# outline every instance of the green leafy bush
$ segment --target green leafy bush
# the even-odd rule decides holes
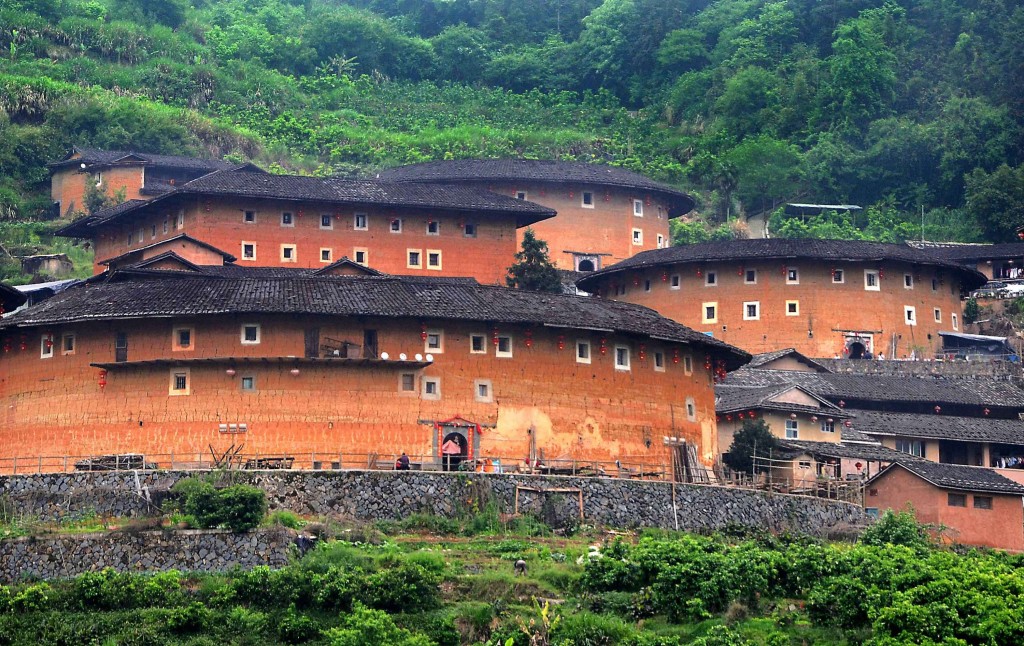
[[[177,482],[173,489],[183,500],[183,509],[200,527],[209,528],[224,526],[236,532],[240,532],[255,528],[262,522],[267,510],[266,494],[260,489],[246,485],[234,485],[218,490],[211,484],[194,478],[188,478]]]
[[[860,544],[882,547],[886,545],[899,545],[922,551],[926,550],[933,545],[926,527],[918,523],[912,511],[894,512],[888,509],[876,522],[863,532],[859,540]]]
[[[211,614],[209,609],[200,602],[192,602],[185,606],[173,608],[167,616],[167,625],[170,630],[181,633],[192,633],[200,631],[204,629],[208,626]]]
[[[418,564],[412,563],[403,563],[396,567],[379,571],[367,577],[366,587],[361,596],[363,601],[370,607],[391,612],[415,612],[434,607],[438,599],[438,591],[439,577]]]
[[[329,646],[380,646],[386,644],[392,646],[432,646],[431,640],[423,635],[414,634],[407,630],[398,627],[387,613],[357,605],[351,613],[344,617],[340,626],[324,632]]]

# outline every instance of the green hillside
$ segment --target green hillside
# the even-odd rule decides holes
[[[855,203],[869,208],[855,221],[837,217],[811,222],[774,220],[772,230],[780,234],[891,238],[922,235],[932,239],[1009,240],[1024,217],[1024,8],[1012,0],[827,0],[604,0],[195,0],[0,0],[0,243],[18,253],[49,247],[46,163],[76,145],[249,159],[266,166],[313,173],[358,174],[393,165],[438,158],[519,156],[608,161],[681,186],[699,196],[700,218],[713,226],[737,215],[770,212],[783,201]],[[676,238],[693,241],[709,235],[704,226],[681,227]]]

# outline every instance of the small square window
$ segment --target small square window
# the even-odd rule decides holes
[[[967,505],[966,498],[965,494],[948,493],[947,498],[948,506],[957,507],[966,507]]]
[[[332,249],[328,248],[320,248],[320,262],[330,263],[332,260]]]
[[[932,278],[931,283],[932,292],[933,291],[938,291],[939,282],[937,278]]]
[[[664,352],[659,351],[655,351],[653,357],[654,355],[654,371],[665,372],[665,357]]]
[[[407,268],[422,268],[422,252],[418,250],[409,249],[411,250],[407,250]]]
[[[643,217],[643,209],[644,205],[643,201],[638,199],[633,199],[633,214],[638,217]]]
[[[130,247],[132,245],[134,238],[134,233],[130,231],[127,236],[126,245]]]
[[[240,385],[241,391],[246,392],[256,392],[256,380],[255,376],[251,375],[246,375],[241,377],[240,381]]]
[[[439,250],[431,250],[427,249],[427,268],[434,270],[442,270],[442,252]]]
[[[144,240],[144,232],[141,228],[138,232],[138,244],[142,244]]]
[[[252,210],[243,210],[243,223],[250,224],[256,224],[256,211]]]
[[[692,356],[687,354],[683,356],[684,373],[687,375],[691,375],[693,372],[693,361]]]
[[[697,421],[696,408],[695,401],[692,397],[688,397],[685,402],[686,408],[686,413],[688,421],[694,422]]]
[[[812,463],[809,461],[798,461],[798,468],[802,470],[807,470],[811,469]]]
[[[702,323],[717,323],[717,302],[711,303],[702,303]]]
[[[282,244],[280,248],[281,252],[281,261],[292,263],[297,262],[297,252],[296,245],[292,244]]]
[[[393,218],[390,222],[389,228],[390,232],[395,233],[402,233],[402,219],[398,218]]]
[[[633,245],[643,245],[643,231],[635,227],[632,231],[632,239]]]
[[[759,302],[755,301],[756,302],[745,302],[743,305],[743,320],[759,320]]]
[[[576,359],[577,363],[590,364],[591,362],[591,345],[590,341],[584,340],[578,340],[576,343]]]
[[[169,229],[169,217],[165,216],[164,221],[163,219],[162,232],[163,234],[167,234]]]
[[[333,216],[330,214],[321,214],[320,219],[320,229],[327,230],[333,229]]]
[[[644,284],[644,291],[646,292],[650,292],[651,290],[651,280],[649,279],[645,279]]]
[[[786,316],[799,316],[799,301],[793,300],[786,300]]]
[[[183,229],[185,221],[185,214],[183,210],[180,210],[177,215],[176,222],[176,229]]]
[[[364,248],[355,248],[353,254],[354,262],[361,265],[366,266],[368,265],[368,250]]]
[[[439,235],[440,231],[440,225],[439,221],[434,221],[432,220],[427,222],[426,229],[426,235]]]
[[[474,223],[465,223],[463,227],[464,231],[464,237],[469,237],[473,238],[477,237],[477,225]]]
[[[934,308],[933,310],[933,314],[935,322],[941,322],[942,319],[941,310],[940,308]]]
[[[425,342],[425,352],[438,353],[443,353],[443,346],[444,336],[442,330],[428,330]]]
[[[914,306],[904,306],[905,317],[905,321],[907,325],[916,325],[917,322],[916,317],[916,310]]]
[[[989,510],[993,509],[993,498],[989,496],[983,496],[973,495],[973,504],[974,508]]]
[[[503,336],[498,336],[495,351],[495,357],[509,358],[513,356],[512,337],[507,335]]]
[[[256,244],[251,242],[241,242],[242,250],[242,260],[256,260]]]
[[[658,234],[657,237],[657,248],[665,248],[665,236],[662,234]]]
[[[261,333],[261,326],[258,324],[243,324],[241,330],[241,344],[254,345],[260,343]]]
[[[470,352],[473,354],[486,354],[486,339],[485,335],[479,334],[472,334],[470,337]]]
[[[169,379],[169,395],[175,396],[190,395],[190,371],[187,369],[175,369],[170,372]]]
[[[62,338],[62,354],[66,355],[75,353],[76,347],[76,334],[65,334]]]
[[[953,330],[958,330],[958,315],[954,313],[951,316]]]
[[[474,400],[478,402],[487,403],[493,401],[492,388],[492,384],[490,380],[481,380],[474,380]]]
[[[399,392],[404,393],[416,393],[415,373],[407,372],[399,374]]]
[[[180,327],[173,330],[172,343],[172,349],[177,351],[193,349],[193,332],[192,328],[184,327]]]
[[[832,269],[832,282],[838,284],[844,283],[845,279],[844,270],[842,269]]]
[[[424,377],[422,380],[422,393],[423,399],[435,400],[439,400],[441,396],[440,378],[436,377]]]
[[[705,275],[705,286],[717,286],[717,271],[708,271]]]
[[[880,291],[879,274],[878,270],[865,270],[864,275],[865,290],[874,291]]]
[[[151,226],[151,239],[155,239],[155,238],[157,234],[157,228],[155,224]]]
[[[354,213],[353,230],[368,230],[368,215],[365,213]]]
[[[793,440],[798,439],[799,430],[798,429],[798,420],[788,419],[785,423],[785,439],[789,439]]]
[[[615,370],[630,370],[630,351],[629,347],[619,345],[615,347]]]
[[[294,214],[291,212],[281,212],[281,226],[286,227],[290,227],[294,226]]]
[[[516,199],[525,201],[526,199],[527,201],[527,192],[525,191],[516,191],[515,195]]]
[[[904,274],[903,279],[903,284],[906,289],[914,289],[914,278],[912,274]]]
[[[54,348],[55,342],[52,334],[45,334],[41,336],[40,347],[40,358],[50,358],[54,356]]]
[[[670,279],[670,288],[674,290],[679,290],[681,287],[681,279],[680,275],[672,275]]]
[[[583,191],[581,197],[581,206],[585,208],[594,208],[594,197],[593,192],[589,191]]]
[[[826,419],[821,421],[820,425],[820,429],[822,433],[827,433],[834,434],[835,430],[835,424],[834,420],[830,419]]]
[[[744,280],[745,284],[757,284],[757,269],[746,269],[744,272]]]
[[[791,267],[787,267],[786,272],[786,284],[799,284],[799,272],[798,268]]]

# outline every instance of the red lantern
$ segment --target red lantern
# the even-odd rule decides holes
[[[740,420],[744,419],[744,414],[745,413],[741,412],[737,414],[737,419]]]
[[[848,420],[844,423],[845,427],[850,428],[852,427],[852,422]]]
[[[494,345],[497,346],[498,342],[499,329],[496,326],[493,330],[492,336],[492,340]]]
[[[101,389],[104,389],[107,383],[107,370],[100,370],[98,378],[98,384]]]
[[[737,273],[738,276],[743,276],[745,272],[745,267],[741,266]]]
[[[731,414],[727,414],[726,416],[726,420],[728,421],[732,421],[732,416]]]
[[[674,364],[678,364],[680,360],[679,353],[678,349],[674,349],[673,352],[673,359],[672,359]]]
[[[645,344],[640,343],[642,344],[639,345],[639,350],[638,354],[639,358],[641,361],[645,359]]]
[[[560,350],[564,349],[565,345],[565,339],[564,335],[559,335],[558,338],[558,349]]]
[[[5,353],[9,353],[11,349],[11,342],[9,338],[5,338],[3,344],[3,350]]]
[[[26,350],[28,346],[27,343],[27,338],[25,334],[20,335],[20,342],[19,346],[22,351]]]
[[[754,411],[750,411],[749,410],[748,415],[750,419],[755,419],[756,415],[756,412]]]
[[[574,193],[573,191],[569,191],[569,197],[570,199],[574,197]]]
[[[938,414],[941,412],[941,407],[937,405],[934,408],[935,413]]]
[[[696,276],[699,278],[703,276],[703,273],[701,268],[697,268],[696,271]]]
[[[986,417],[987,416],[990,414],[990,410],[989,408],[985,408],[983,411],[983,413]],[[1022,233],[1024,233],[1023,231]]]
[[[669,277],[669,276],[666,270],[664,273],[663,271],[662,280],[663,282],[667,282]],[[3,312],[1,311],[0,311],[1,314]]]
[[[601,339],[600,340],[600,344],[599,348],[600,354],[604,355],[607,353],[606,340],[607,339],[603,338]]]
[[[425,323],[421,323],[421,337],[424,342],[427,340],[427,327]]]
[[[844,408],[846,404],[847,403],[843,400],[839,400],[838,404],[840,408]]]
[[[525,344],[527,348],[532,348],[533,342],[532,335],[532,331],[528,330],[525,333]]]
[[[706,370],[710,371],[712,367],[711,359],[711,355],[706,355],[704,363],[704,366]]]
[[[610,199],[610,194],[607,190],[604,195],[604,202],[609,202],[611,198]]]

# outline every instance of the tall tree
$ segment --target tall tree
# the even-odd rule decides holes
[[[762,419],[744,421],[740,430],[735,433],[733,442],[723,460],[725,464],[735,471],[747,473],[763,472],[769,470],[768,463],[754,463],[754,456],[763,458],[769,456],[772,450],[777,447],[777,439],[772,435],[766,422]]]
[[[524,234],[521,251],[515,254],[515,263],[509,267],[507,281],[508,287],[538,291],[558,293],[562,291],[562,286],[557,270],[549,259],[547,243],[537,238],[531,228],[527,228]]]

